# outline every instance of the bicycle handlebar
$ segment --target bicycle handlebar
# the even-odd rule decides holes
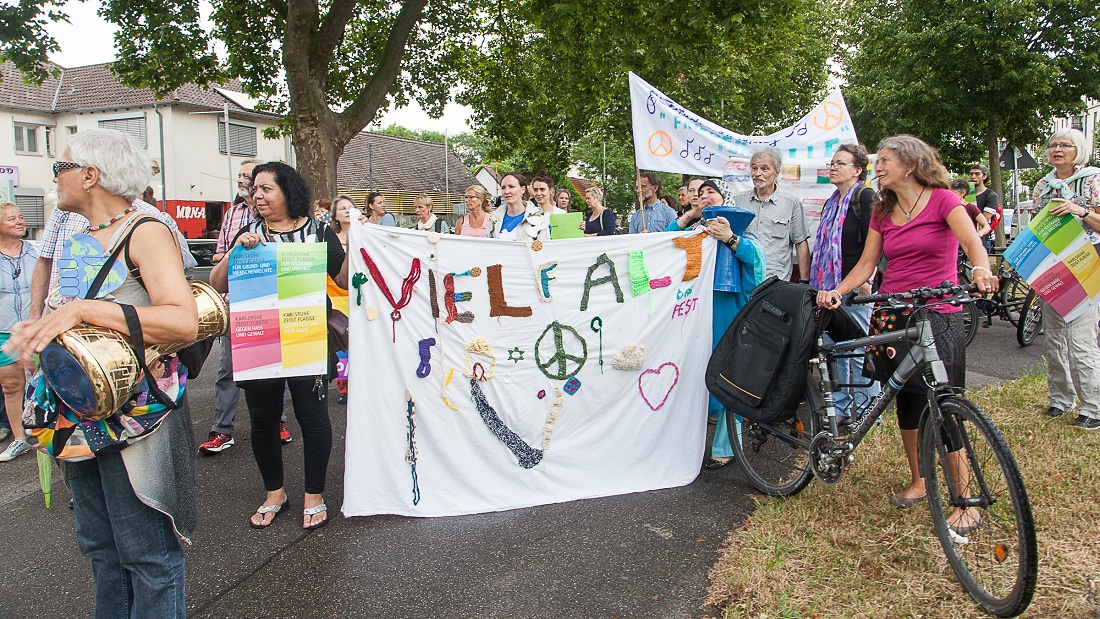
[[[923,287],[897,293],[882,293],[860,296],[854,296],[854,292],[847,295],[850,303],[855,304],[883,303],[896,308],[902,308],[944,303],[955,305],[972,302],[977,299],[971,295],[979,290],[976,284],[969,284],[957,285],[945,280],[939,287]]]

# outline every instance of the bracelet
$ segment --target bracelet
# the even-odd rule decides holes
[[[975,271],[982,270],[986,271],[991,276],[993,275],[991,269],[983,266],[975,266],[971,269]]]

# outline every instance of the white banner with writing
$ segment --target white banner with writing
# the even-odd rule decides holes
[[[778,182],[779,187],[802,198],[808,216],[816,222],[826,199],[835,189],[829,182],[827,164],[840,144],[859,142],[840,90],[835,88],[818,106],[792,126],[765,136],[744,135],[725,129],[693,113],[631,72],[629,78],[636,163],[639,169],[722,178],[739,192],[752,189],[749,171],[749,161],[755,148],[768,145],[779,150],[783,158],[783,165]]]
[[[705,448],[707,397],[703,377],[711,349],[711,311],[715,242],[701,233],[673,233],[556,240],[534,244],[410,231],[355,223],[351,227],[350,356],[344,515],[384,514],[439,516],[487,512],[690,484],[697,475]]]

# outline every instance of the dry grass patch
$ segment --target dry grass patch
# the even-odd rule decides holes
[[[798,496],[785,499],[758,498],[758,509],[742,528],[729,534],[712,573],[707,605],[719,608],[726,618],[839,617],[862,618],[927,617],[987,617],[957,583],[932,528],[927,502],[903,512],[889,505],[889,497],[909,482],[896,421],[891,414],[856,450],[854,463],[841,482],[830,488],[815,481]],[[1019,464],[1035,517],[1040,561],[1036,594],[1024,617],[1100,618],[1100,608],[1089,593],[1089,578],[1100,580],[1100,432],[1088,432],[1068,426],[1072,416],[1052,421],[1039,414],[1047,406],[1045,376],[1030,375],[1006,384],[970,392],[971,399],[990,415],[1005,436]]]

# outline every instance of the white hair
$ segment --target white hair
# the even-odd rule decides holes
[[[1066,138],[1070,140],[1076,148],[1076,156],[1071,163],[1076,166],[1083,166],[1089,162],[1091,155],[1091,145],[1082,131],[1071,128],[1066,128],[1057,131],[1049,138],[1048,143],[1057,138]]]
[[[771,159],[773,163],[773,168],[778,172],[782,170],[782,154],[775,148],[766,146],[754,149],[750,161],[754,161],[758,159],[766,157]]]
[[[131,136],[116,130],[102,129],[89,129],[70,136],[67,148],[72,161],[81,165],[97,168],[99,175],[99,185],[110,193],[131,201],[142,194],[152,180],[151,163],[149,157]]]

